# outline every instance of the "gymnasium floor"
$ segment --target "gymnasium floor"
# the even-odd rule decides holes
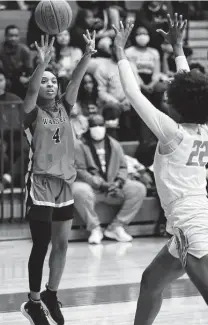
[[[66,325],[114,325],[133,325],[133,321],[140,281],[142,272],[166,241],[166,239],[156,238],[139,238],[130,243],[118,243],[105,240],[101,246],[90,246],[86,243],[70,243],[67,255],[67,262],[63,278],[61,283],[59,297],[64,306],[63,311],[66,321]],[[31,241],[14,241],[0,242],[0,325],[28,325],[28,321],[20,314],[19,307],[27,297],[28,284],[27,279],[27,262],[31,245]],[[154,324],[159,325],[170,325],[174,323],[178,325],[196,325],[208,323],[208,309],[195,288],[186,276],[176,281],[165,290],[163,307]],[[43,287],[47,280],[46,276],[48,267],[46,262],[44,270]]]

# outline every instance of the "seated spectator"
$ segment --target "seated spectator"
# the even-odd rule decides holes
[[[175,58],[174,58],[172,46],[168,43],[165,40],[161,45],[162,54],[161,66],[162,72],[168,76],[168,77],[172,77],[176,72]],[[183,50],[189,65],[191,64],[193,51],[186,43],[186,45],[184,44]]]
[[[135,64],[137,68],[137,72],[141,80],[140,85],[141,83],[141,88],[145,95],[150,99],[148,95],[152,94],[156,85],[160,79],[160,57],[159,52],[155,49],[147,46],[150,40],[149,34],[147,29],[143,27],[138,27],[140,28],[135,29],[132,36],[132,40],[133,46],[129,47],[126,51],[126,55],[129,60]]]
[[[80,60],[82,56],[82,52],[79,48],[71,46],[70,41],[70,34],[68,30],[66,30],[56,35],[55,42],[54,41],[55,55],[55,60],[59,67],[58,70],[58,76],[61,77],[67,77],[67,79],[70,79],[73,71]]]
[[[0,127],[2,131],[3,138],[5,142],[6,146],[6,153],[11,161],[11,154],[15,160],[20,153],[20,144],[21,130],[20,132],[22,114],[21,113],[21,106],[22,100],[16,95],[7,91],[7,84],[6,77],[4,71],[0,68]],[[10,153],[12,149],[13,153]],[[13,141],[13,146],[12,144]]]
[[[38,26],[35,19],[35,10],[39,2],[40,1],[36,1],[33,5],[31,9],[31,14],[30,18],[28,22],[26,40],[27,45],[32,51],[36,51],[35,42],[36,41],[40,44],[42,32],[40,28]],[[31,4],[34,1],[30,1]]]
[[[16,94],[22,98],[24,98],[29,79],[29,77],[33,71],[33,67],[31,54],[29,49],[25,44],[20,43],[20,39],[19,28],[14,25],[8,25],[5,30],[5,40],[2,44],[0,48],[0,57],[1,67],[4,69],[6,77],[11,83],[10,91]]]
[[[176,72],[176,68],[175,61],[173,53],[173,50],[172,45],[165,41],[161,44],[162,53],[162,57],[161,68],[162,72],[168,76],[168,77],[172,77]]]
[[[20,188],[24,189],[25,185],[25,176],[28,170],[28,164],[29,146],[27,141],[25,137],[23,140],[23,144],[22,157],[20,154],[17,158],[14,163],[15,164],[8,164],[6,169],[4,169],[4,173],[1,182],[1,187],[6,188],[8,188],[12,186],[16,188]]]
[[[160,54],[161,52],[161,44],[162,44],[164,40],[162,36],[155,31],[158,29],[162,29],[166,31],[168,30],[167,17],[167,13],[172,13],[172,6],[171,1],[144,1],[142,8],[137,12],[135,21],[134,25],[136,30],[139,26],[143,26],[148,30],[150,37],[150,41],[149,46],[154,48],[158,50]]]
[[[70,34],[68,30],[66,30],[56,35],[55,42],[54,41],[55,56],[54,60],[56,65],[56,70],[60,84],[61,92],[61,94],[65,88],[66,90],[66,87],[71,77],[74,70],[81,58],[83,53],[82,52],[79,48],[71,46],[70,41]]]
[[[79,214],[86,224],[87,230],[91,232],[88,242],[92,244],[99,244],[103,238],[103,234],[100,225],[100,221],[98,216],[95,211],[95,202],[104,202],[110,205],[120,205],[120,210],[104,233],[106,237],[119,241],[126,242],[131,241],[132,237],[127,233],[124,227],[128,225],[134,218],[139,210],[146,195],[146,188],[142,183],[126,179],[128,174],[125,156],[120,144],[112,138],[106,135],[106,130],[103,117],[97,114],[90,117],[89,122],[89,131],[83,137],[83,141],[75,142],[75,159],[77,167],[77,179],[72,188],[75,202],[75,207]]]
[[[194,62],[190,64],[190,70],[196,69],[203,74],[207,73],[206,72],[205,68],[201,64],[197,62]]]
[[[119,115],[120,115],[116,109],[114,109],[110,106],[111,107],[105,107],[105,110],[103,111],[103,115],[105,122],[106,131],[107,135],[111,136],[112,137],[117,140],[119,139]]]
[[[71,42],[72,46],[80,48],[82,51],[83,53],[85,50],[86,44],[83,38],[83,35],[87,29],[91,32],[93,31],[93,27],[95,22],[95,19],[93,15],[92,11],[86,9],[82,9],[78,11],[78,12],[73,25],[70,31],[71,37]]]
[[[72,108],[70,116],[71,118],[71,122],[73,134],[75,139],[80,139],[84,133],[86,133],[88,129],[88,120],[82,113],[79,106],[76,103]]]
[[[79,90],[78,95],[77,105],[79,106],[81,111],[83,115],[88,116],[92,114],[98,113],[100,110],[100,105],[98,95],[98,85],[96,80],[92,74],[88,73],[86,73],[82,80]]]
[[[6,76],[4,70],[0,68],[0,102],[22,102],[22,99],[20,97],[13,93],[7,91],[8,86],[7,83]]]
[[[96,39],[100,39],[104,37],[111,37],[114,35],[114,31],[111,27],[113,23],[114,25],[119,27],[119,23],[120,21],[125,19],[126,15],[125,5],[125,1],[76,1],[79,6],[83,9],[85,9],[90,10],[94,18],[94,23],[92,27],[92,28],[96,30]]]
[[[119,123],[120,127],[120,132],[119,141],[127,140],[131,140],[132,135],[131,120],[131,108],[130,104],[126,98],[121,83],[113,45],[112,39],[107,38],[106,43],[108,46],[104,51],[108,52],[109,58],[106,58],[100,61],[95,71],[95,77],[98,83],[98,94],[104,111],[106,106],[117,110],[120,115],[120,119]],[[140,84],[138,77],[136,66],[132,62],[132,68],[138,81],[138,84]]]

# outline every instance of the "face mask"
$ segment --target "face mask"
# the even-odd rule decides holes
[[[145,46],[149,43],[150,39],[149,35],[141,34],[142,35],[137,35],[136,38],[136,43],[141,46]]]
[[[100,141],[104,139],[106,132],[106,130],[104,126],[94,126],[96,127],[91,127],[90,130],[90,134],[93,140],[94,139],[96,141]]]

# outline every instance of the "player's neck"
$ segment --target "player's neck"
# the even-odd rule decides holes
[[[51,109],[55,108],[55,99],[49,99],[39,98],[37,103],[39,107],[40,106],[42,108],[47,109]]]

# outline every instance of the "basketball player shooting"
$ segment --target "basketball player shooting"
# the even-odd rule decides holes
[[[159,253],[143,273],[135,318],[134,325],[152,325],[161,307],[163,296],[163,291],[166,285],[181,276],[186,272],[203,297],[208,304],[208,203],[206,189],[206,171],[205,166],[208,161],[208,128],[206,124],[208,120],[208,77],[195,70],[190,71],[183,50],[183,37],[186,24],[182,17],[175,14],[173,21],[168,14],[169,32],[158,31],[173,47],[177,69],[177,73],[168,86],[167,94],[171,108],[179,113],[181,118],[181,123],[177,123],[170,117],[157,110],[140,91],[129,63],[125,56],[124,47],[133,27],[129,22],[125,29],[120,22],[120,29],[114,27],[116,34],[114,44],[116,52],[120,77],[125,94],[138,114],[159,140],[154,159],[154,173],[158,192],[167,220],[167,230],[172,236],[168,243]]]
[[[95,53],[95,33],[91,37],[88,30],[84,36],[86,44],[86,51],[73,73],[72,78],[67,87],[65,94],[57,101],[58,89],[57,77],[46,68],[52,57],[53,38],[49,45],[49,35],[42,36],[40,46],[36,43],[39,64],[31,77],[26,97],[23,104],[25,115],[24,124],[25,130],[30,146],[30,153],[26,186],[27,194],[27,212],[33,245],[28,265],[29,273],[29,284],[30,290],[28,302],[21,305],[21,313],[29,320],[31,325],[49,325],[48,318],[53,324],[64,325],[64,320],[57,297],[57,292],[64,269],[70,228],[73,215],[73,200],[71,186],[75,179],[76,175],[74,164],[74,148],[72,131],[70,123],[70,111],[76,101],[79,87],[90,61],[91,55]],[[50,240],[52,244],[52,249],[50,254],[49,263],[50,274],[46,290],[40,294],[43,266]]]

